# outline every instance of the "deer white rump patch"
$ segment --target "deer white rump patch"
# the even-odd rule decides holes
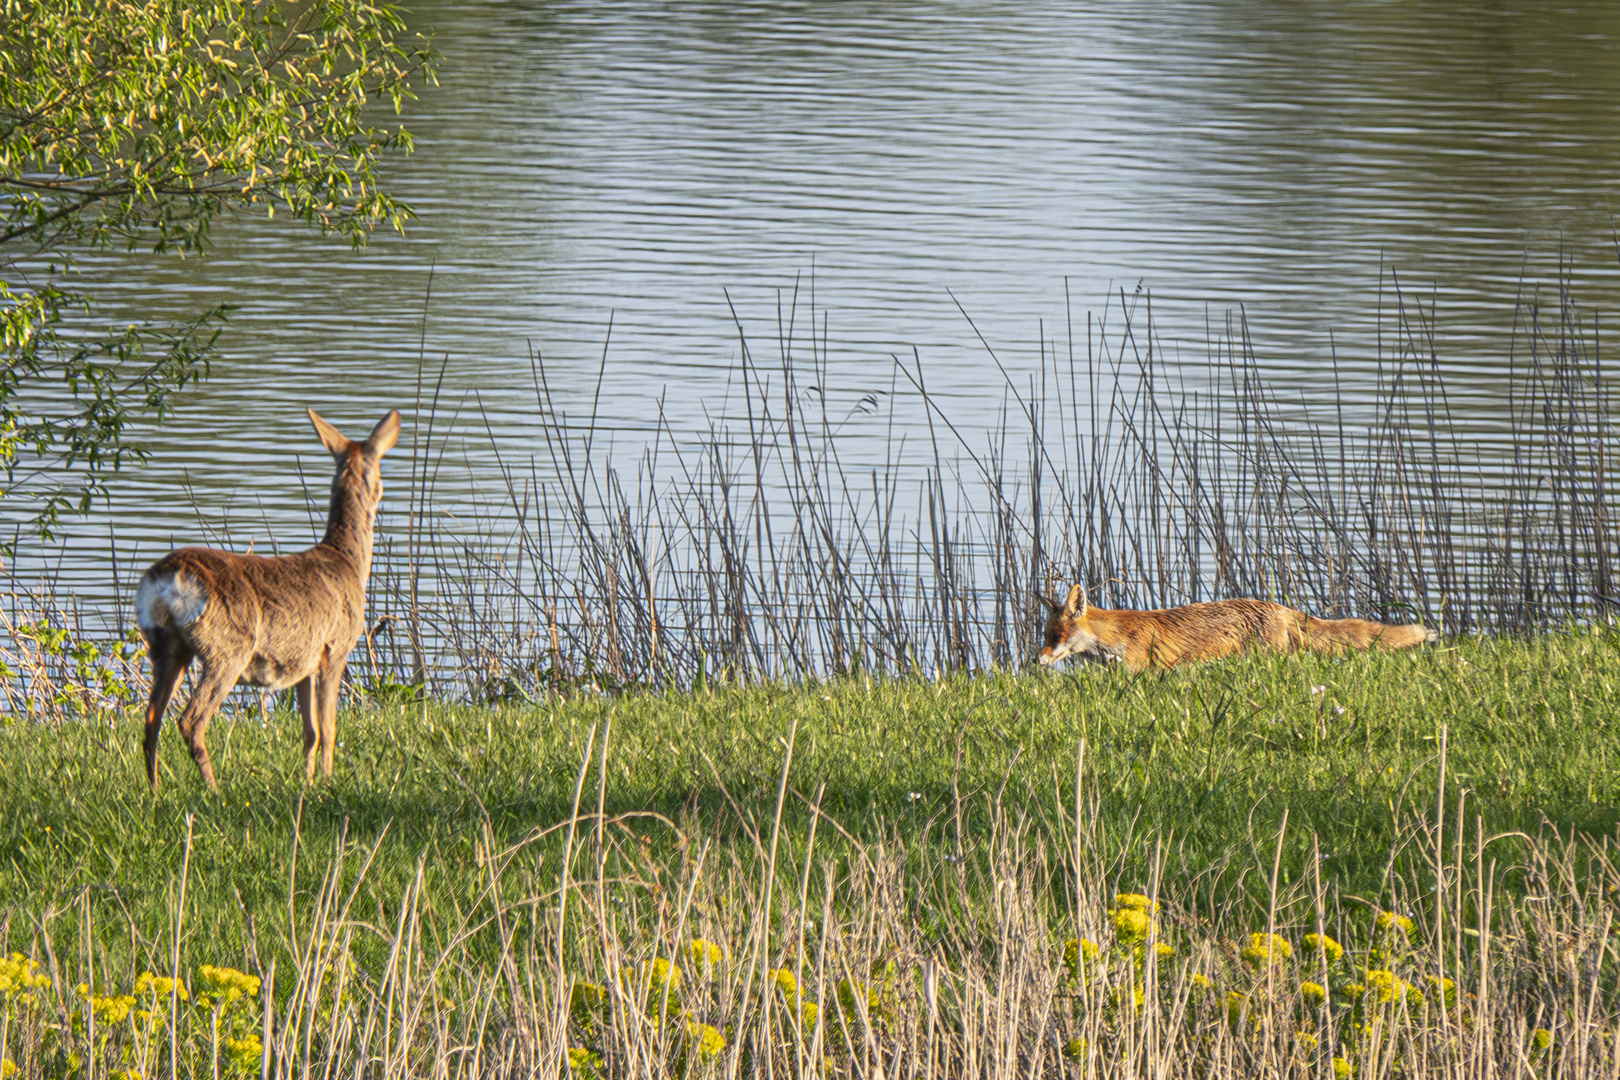
[[[144,630],[187,627],[201,617],[208,605],[209,597],[202,583],[176,572],[157,576],[146,576],[137,590],[136,603],[137,617],[140,627]]]

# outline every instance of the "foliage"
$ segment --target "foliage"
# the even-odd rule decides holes
[[[48,610],[17,618],[0,613],[0,625],[6,632],[6,639],[0,639],[0,708],[9,714],[44,720],[80,720],[125,712],[144,701],[150,686],[144,666],[145,643],[136,627],[129,627],[118,641],[96,641],[69,627],[59,613]]]
[[[73,284],[77,258],[87,252],[118,250],[202,254],[215,218],[236,210],[281,211],[359,245],[379,222],[399,227],[410,209],[378,188],[377,168],[384,152],[411,148],[410,135],[400,126],[377,123],[374,102],[401,108],[415,77],[432,78],[432,56],[422,38],[407,35],[398,9],[357,0],[157,0],[143,4],[78,0],[0,0],[0,463],[7,471],[5,495],[37,505],[36,525],[47,535],[63,512],[87,510],[109,471],[144,456],[124,430],[136,412],[161,421],[179,390],[208,373],[224,309],[216,308],[169,327],[145,324],[86,330],[92,298]]]

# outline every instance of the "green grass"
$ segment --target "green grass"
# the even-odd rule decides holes
[[[11,718],[0,730],[8,777],[0,792],[0,949],[47,958],[58,985],[130,986],[140,970],[170,971],[172,956],[263,972],[276,956],[286,971],[304,942],[337,926],[365,928],[345,949],[362,967],[394,964],[406,909],[466,990],[522,941],[539,957],[552,947],[538,909],[556,903],[564,845],[572,845],[571,873],[617,898],[628,942],[670,940],[666,906],[700,871],[695,851],[723,865],[702,918],[738,938],[759,909],[759,864],[784,897],[759,948],[790,934],[787,910],[806,920],[823,874],[829,908],[855,921],[883,890],[865,880],[861,865],[890,866],[918,940],[977,953],[998,947],[1000,866],[1028,892],[1055,939],[1098,927],[1100,896],[1155,891],[1184,925],[1233,939],[1270,927],[1350,926],[1369,903],[1433,921],[1434,842],[1458,851],[1449,889],[1476,873],[1475,843],[1497,864],[1499,896],[1516,896],[1558,837],[1612,834],[1620,804],[1620,732],[1613,721],[1620,639],[1608,631],[1579,631],[1520,640],[1482,640],[1393,655],[1251,657],[1141,676],[1095,667],[916,682],[843,681],[836,684],[566,700],[538,707],[349,707],[340,718],[335,778],[305,786],[297,715],[282,710],[265,726],[254,709],[217,720],[209,735],[222,791],[209,795],[171,727],[164,728],[161,790],[144,784],[136,719],[58,724]],[[1443,740],[1446,781],[1441,831],[1433,832]],[[951,866],[963,868],[958,890],[937,885]],[[586,896],[570,918],[603,919]],[[605,810],[568,829],[578,789],[582,814]],[[777,795],[793,741],[780,816]],[[1478,889],[1470,911],[1493,902]],[[1077,816],[1076,763],[1084,768]]]
[[[298,717],[284,710],[263,726],[256,708],[216,722],[210,733],[223,790],[216,798],[204,791],[172,725],[164,728],[161,790],[154,796],[140,777],[139,724],[131,717],[107,725],[10,722],[0,732],[9,779],[0,791],[0,906],[17,915],[59,906],[84,891],[128,909],[149,933],[165,926],[191,815],[194,911],[215,913],[219,941],[240,941],[243,916],[283,912],[296,823],[308,848],[329,847],[338,833],[368,845],[388,826],[370,878],[383,891],[398,889],[424,854],[446,889],[471,876],[486,820],[498,844],[567,818],[587,740],[610,720],[604,801],[609,814],[652,811],[671,819],[729,820],[733,804],[757,819],[772,815],[789,731],[798,724],[786,816],[787,836],[802,835],[819,788],[822,810],[863,841],[894,833],[955,845],[955,791],[965,803],[965,844],[984,818],[987,794],[1048,817],[1072,805],[1077,751],[1085,740],[1087,787],[1124,859],[1122,874],[1146,872],[1143,836],[1173,838],[1181,878],[1263,851],[1267,863],[1285,809],[1284,880],[1298,878],[1319,843],[1325,876],[1349,891],[1378,896],[1402,813],[1433,814],[1441,732],[1448,738],[1448,786],[1467,791],[1465,818],[1483,817],[1487,832],[1539,831],[1544,821],[1560,828],[1610,833],[1620,806],[1620,730],[1613,706],[1620,662],[1615,636],[1584,631],[1522,640],[1485,640],[1405,654],[1241,659],[1137,677],[1098,666],[919,683],[850,681],[805,687],[717,688],[710,693],[569,699],[546,707],[349,708],[341,717],[335,779],[304,787]],[[584,801],[596,800],[594,772]]]

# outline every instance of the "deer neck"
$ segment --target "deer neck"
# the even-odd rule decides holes
[[[368,580],[373,551],[374,511],[360,494],[342,483],[334,483],[326,530],[321,545],[334,550],[353,565],[363,590]]]

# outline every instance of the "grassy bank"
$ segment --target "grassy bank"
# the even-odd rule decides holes
[[[174,731],[165,730],[162,790],[144,789],[135,719],[0,727],[0,931],[19,971],[51,982],[7,997],[5,1055],[37,1073],[81,1064],[193,1075],[327,1066],[346,1075],[557,1074],[570,1048],[582,1067],[622,1076],[700,1070],[869,1073],[911,1063],[928,1074],[1135,1073],[1155,1063],[1223,1075],[1331,1075],[1334,1058],[1365,1075],[1425,1075],[1473,1061],[1476,1074],[1557,1073],[1614,1061],[1614,951],[1608,931],[1620,880],[1608,860],[1620,791],[1620,733],[1612,722],[1620,638],[1584,631],[1383,656],[1251,658],[1142,677],[1097,668],[923,682],[870,680],[565,700],[530,707],[369,706],[344,713],[334,781],[304,787],[297,716],[247,711],[211,731],[222,794],[207,796]],[[263,984],[218,982],[206,1009],[204,964],[267,978]],[[1305,958],[1304,937],[1318,932],[1350,947],[1344,959]],[[191,1000],[152,979],[119,1011],[144,974],[180,974]],[[1293,947],[1255,951],[1249,935],[1272,933]],[[1117,893],[1151,897],[1157,909],[1115,903]]]

